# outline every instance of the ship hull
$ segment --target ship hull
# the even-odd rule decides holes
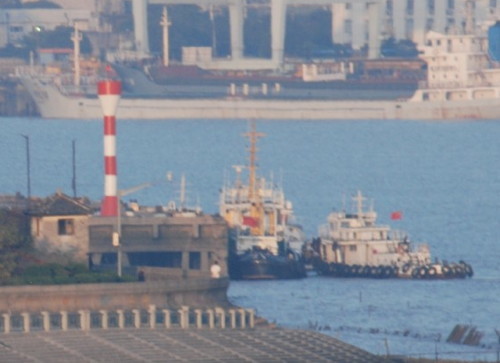
[[[124,96],[120,101],[117,112],[117,119],[167,120],[172,119],[259,119],[282,120],[444,120],[471,119],[498,119],[500,112],[500,102],[496,99],[486,99],[438,101],[424,101],[420,102],[411,100],[394,101],[382,100],[354,100],[274,99],[256,99],[232,97],[210,99],[204,98],[136,98]],[[39,82],[34,79],[24,78],[23,83],[31,94],[43,118],[70,119],[102,119],[102,112],[98,97],[67,95],[63,94],[53,85]]]
[[[301,260],[288,259],[284,256],[274,256],[263,259],[251,258],[247,258],[244,256],[235,256],[230,257],[229,266],[229,274],[231,279],[236,280],[259,280],[282,279],[298,279],[306,277],[306,272],[304,264]]]

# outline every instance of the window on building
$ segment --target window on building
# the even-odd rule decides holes
[[[406,37],[409,39],[411,39],[413,35],[414,27],[414,23],[413,19],[408,19],[406,23]]]
[[[10,32],[13,33],[22,33],[23,31],[23,27],[21,26],[10,26],[9,29]]]
[[[159,267],[182,268],[182,252],[178,251],[170,251],[168,252],[128,252],[127,255],[129,262],[131,266],[152,266]]]
[[[407,0],[406,14],[407,13],[409,15],[413,15],[414,11],[414,0]]]
[[[434,14],[435,10],[435,0],[428,0],[427,2],[428,14]]]
[[[199,252],[189,252],[189,269],[201,270],[201,253]]]
[[[432,29],[433,29],[434,21],[434,20],[430,18],[426,20],[426,26],[425,30],[428,31]]]
[[[346,19],[344,23],[344,30],[346,34],[348,34],[352,35],[352,21],[350,19]]]
[[[357,252],[357,246],[355,245],[349,245],[349,251],[355,252],[356,250]]]
[[[386,5],[386,14],[390,16],[392,16],[393,10],[393,0],[387,0]]]
[[[58,235],[73,235],[75,232],[74,223],[74,219],[59,219],[58,222]]]

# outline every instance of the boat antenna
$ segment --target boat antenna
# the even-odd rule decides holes
[[[280,190],[283,190],[284,186],[284,175],[283,168],[280,168],[280,172],[279,187]]]
[[[357,214],[360,218],[363,213],[363,200],[365,200],[365,199],[362,195],[361,191],[358,190],[357,195],[352,199],[356,202],[357,206]]]
[[[239,165],[233,165],[234,170],[235,168],[236,174],[236,202],[239,203],[241,199],[241,190],[242,186],[241,177],[242,171],[244,167],[245,166]]]
[[[183,210],[185,209],[186,191],[186,180],[184,172],[181,176],[180,195],[180,200],[181,210]]]

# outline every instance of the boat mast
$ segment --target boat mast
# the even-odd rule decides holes
[[[165,6],[164,5],[163,10],[162,17],[160,23],[163,29],[163,66],[168,67],[169,63],[169,27],[172,23],[168,20],[167,7]]]
[[[181,184],[180,197],[181,211],[183,211],[185,210],[186,192],[186,181],[185,176],[183,173],[181,176]]]
[[[257,188],[256,183],[256,159],[257,161],[256,153],[258,149],[256,145],[259,138],[265,136],[265,134],[256,132],[255,122],[251,122],[251,131],[243,135],[249,138],[250,143],[249,150],[249,175],[248,198],[251,205],[250,215],[256,222],[256,226],[251,227],[251,233],[254,235],[259,235],[263,234],[263,208]]]
[[[357,214],[358,218],[361,218],[363,213],[363,201],[366,199],[362,196],[361,191],[358,191],[356,196],[352,198],[354,199],[354,200],[357,204]]]
[[[258,196],[256,190],[256,159],[257,161],[256,154],[257,150],[258,150],[256,145],[259,138],[265,136],[265,134],[256,132],[256,127],[254,121],[251,125],[251,131],[243,135],[249,138],[250,143],[249,150],[249,201],[255,201]]]
[[[80,41],[82,40],[82,36],[79,30],[78,26],[78,22],[74,22],[74,32],[71,37],[72,42],[73,40],[74,46],[73,58],[74,64],[74,85],[76,86],[80,86]]]

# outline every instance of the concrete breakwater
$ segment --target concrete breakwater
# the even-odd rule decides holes
[[[168,280],[125,283],[108,283],[38,286],[8,286],[0,288],[0,311],[36,312],[45,311],[52,312],[67,311],[113,309],[147,309],[151,304],[167,309],[177,309],[183,306],[190,306],[194,308],[225,307],[231,307],[226,294],[230,281],[226,278],[217,279],[203,278],[198,279],[172,279]]]

